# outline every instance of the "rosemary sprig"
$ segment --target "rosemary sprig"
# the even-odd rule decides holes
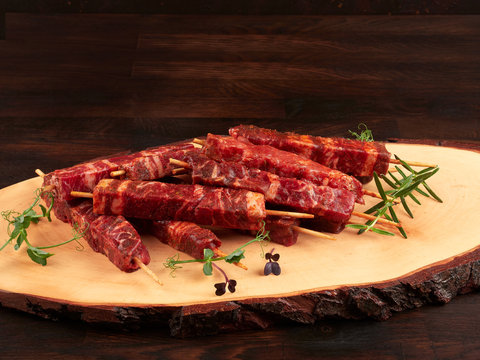
[[[397,157],[401,163],[410,173],[408,176],[401,168],[397,167],[397,169],[402,178],[400,179],[396,177],[389,171],[391,179],[384,175],[381,178],[393,189],[386,191],[384,190],[378,175],[374,172],[374,178],[378,191],[382,197],[382,201],[373,206],[364,212],[370,214],[374,213],[377,219],[368,221],[364,224],[348,224],[347,227],[358,229],[360,234],[366,231],[371,231],[385,235],[394,235],[393,233],[373,228],[376,222],[381,216],[395,222],[399,222],[397,215],[394,209],[395,204],[395,199],[400,199],[401,203],[408,215],[413,218],[413,214],[406,201],[406,197],[409,197],[418,204],[421,204],[418,199],[411,193],[415,191],[425,196],[430,196],[419,188],[420,184],[424,186],[432,197],[438,201],[442,201],[425,182],[428,179],[439,171],[439,167],[429,168],[424,169],[418,172],[414,170],[406,163]],[[399,230],[403,237],[408,238],[405,230],[401,227]]]
[[[253,243],[260,242],[262,250],[262,258],[264,254],[263,246],[262,242],[269,241],[269,232],[265,230],[265,222],[261,229],[257,232],[256,237],[234,250],[228,255],[220,257],[215,257],[214,251],[208,248],[204,250],[204,255],[202,259],[198,259],[180,260],[180,256],[178,253],[171,257],[167,258],[164,264],[165,267],[171,269],[170,275],[174,278],[176,270],[182,268],[179,264],[194,263],[203,263],[203,273],[208,276],[212,275],[213,271],[213,262],[220,261],[224,261],[228,263],[235,263],[240,262],[241,259],[245,258],[244,253],[245,252],[244,248]]]
[[[371,213],[376,212],[376,219],[367,221],[366,224],[347,224],[346,227],[358,229],[360,234],[366,231],[371,231],[383,235],[394,236],[395,234],[391,232],[385,230],[379,229],[374,227],[377,222],[380,218],[385,216],[388,209],[392,207],[395,203],[393,197],[388,197],[381,184],[378,175],[374,171],[374,178],[378,191],[382,197],[382,201],[366,211],[364,213]]]
[[[52,193],[47,193],[47,194],[51,202],[48,209],[39,203],[42,193],[42,189],[37,189],[35,192],[35,198],[32,204],[25,210],[22,213],[12,210],[1,211],[1,216],[8,222],[7,231],[9,238],[0,248],[0,251],[4,249],[7,245],[16,240],[14,247],[15,251],[19,249],[24,242],[27,247],[27,253],[31,260],[41,265],[45,266],[47,263],[47,258],[55,254],[44,251],[44,249],[48,249],[56,247],[75,241],[79,244],[78,250],[83,249],[83,246],[77,241],[85,234],[86,228],[82,233],[78,232],[78,227],[74,225],[73,238],[58,244],[47,246],[34,246],[28,241],[27,230],[31,223],[37,224],[41,218],[45,218],[51,223],[51,218],[50,213],[53,208],[54,200]],[[37,214],[33,207],[38,206],[41,210],[41,214]]]
[[[358,126],[359,131],[360,129],[360,134],[357,133],[350,130],[349,131],[350,134],[355,137],[356,140],[368,142],[373,142],[374,140],[372,132],[364,123],[360,123]]]

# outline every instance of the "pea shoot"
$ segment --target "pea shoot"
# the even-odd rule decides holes
[[[9,238],[0,248],[0,252],[9,244],[15,241],[14,249],[18,250],[24,243],[27,247],[27,254],[31,260],[43,266],[47,265],[47,259],[55,254],[46,251],[44,250],[64,245],[75,240],[78,244],[77,251],[84,248],[78,241],[84,235],[86,228],[81,234],[78,230],[78,226],[74,226],[73,238],[58,244],[47,246],[34,246],[29,242],[28,237],[27,230],[32,223],[37,224],[42,218],[46,218],[51,223],[51,213],[54,203],[54,196],[49,192],[44,193],[42,189],[36,189],[33,203],[25,210],[22,213],[12,210],[1,211],[2,218],[8,222],[7,231]],[[47,208],[39,203],[43,193],[50,198],[50,206]],[[37,206],[41,209],[41,215],[33,209]]]
[[[229,279],[224,271],[217,265],[213,262],[224,261],[231,264],[240,262],[241,259],[245,258],[245,252],[244,248],[253,243],[258,242],[260,243],[262,250],[261,257],[265,256],[263,249],[264,243],[269,241],[269,232],[265,230],[265,222],[262,227],[257,233],[255,238],[242,245],[225,256],[215,257],[215,254],[213,250],[208,248],[204,249],[204,255],[202,259],[180,260],[180,256],[178,253],[171,257],[167,258],[164,264],[165,267],[171,269],[170,276],[175,277],[175,271],[183,267],[178,264],[197,263],[203,263],[203,273],[207,276],[212,276],[214,268],[222,273],[225,279],[225,282],[214,284],[216,291],[216,295],[220,296],[226,293],[226,288],[233,293],[237,284],[236,280]]]

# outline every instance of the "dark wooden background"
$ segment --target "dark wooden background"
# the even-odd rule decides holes
[[[102,155],[138,149],[213,132],[224,134],[231,125],[245,123],[328,136],[345,136],[360,123],[367,123],[378,140],[397,138],[434,139],[441,143],[480,144],[480,2],[472,0],[350,1],[159,1],[71,1],[6,1],[0,11],[0,188],[31,177],[36,167],[48,171]],[[387,322],[331,320],[309,327],[287,326],[260,332],[249,332],[186,340],[170,339],[164,329],[146,328],[125,332],[77,323],[46,321],[0,307],[0,356],[15,358],[205,358],[316,358],[377,358],[390,359],[423,357],[444,359],[480,357],[480,295],[462,295],[445,306],[430,306],[396,315]]]

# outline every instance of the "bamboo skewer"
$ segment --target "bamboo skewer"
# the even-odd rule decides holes
[[[194,142],[193,140],[191,143],[195,148],[202,148],[203,146],[199,144]],[[198,140],[200,139],[195,139]]]
[[[43,177],[41,178],[45,177],[45,173],[41,170],[40,169],[36,169],[35,172],[38,176]]]
[[[336,238],[330,235],[320,232],[312,230],[295,225],[292,225],[291,228],[300,233],[302,233],[314,236],[320,238],[331,240],[336,240]]]
[[[381,195],[379,193],[372,191],[364,189],[362,190],[364,194],[365,195],[373,197],[380,199],[383,199]],[[399,199],[395,199],[387,195],[387,199],[394,202],[394,203],[399,204],[401,201]]]
[[[194,145],[195,144],[196,144],[204,146],[206,142],[206,141],[201,139],[195,138],[193,140]]]
[[[403,161],[402,159],[402,161],[411,166],[425,167],[428,168],[435,168],[437,165],[430,164],[426,163],[411,161]],[[400,160],[391,158],[390,161],[390,163],[395,164],[400,164],[401,166],[401,162]]]
[[[55,187],[55,185],[51,184],[42,188],[42,192],[48,192],[52,191]],[[43,178],[45,177],[45,173],[41,170],[40,169],[36,169],[35,172],[39,177]]]
[[[93,198],[93,193],[85,192],[75,191],[71,191],[70,195],[73,197],[89,198]]]
[[[189,163],[175,159],[171,158],[169,158],[169,160],[170,164],[180,166],[181,168],[190,169],[191,167]]]
[[[126,173],[125,170],[118,170],[110,172],[110,176],[112,177],[116,177],[124,175]]]
[[[189,171],[185,168],[176,168],[172,170],[172,175],[180,175],[185,174]]]
[[[266,214],[272,216],[286,216],[295,218],[308,219],[313,219],[315,216],[312,214],[303,213],[297,212],[286,211],[276,210],[266,210]]]
[[[136,264],[144,271],[156,282],[160,285],[163,286],[163,284],[155,273],[146,265],[139,259],[136,257],[133,258]]]
[[[377,223],[382,223],[382,224],[394,226],[400,228],[402,227],[400,223],[395,222],[382,218],[378,218],[375,216],[367,214],[354,211],[353,213],[352,211],[352,215],[370,220],[374,220],[377,219]]]

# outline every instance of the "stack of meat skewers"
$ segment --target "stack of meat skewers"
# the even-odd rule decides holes
[[[319,235],[314,231],[340,232],[354,213],[355,203],[363,203],[364,189],[356,178],[296,154],[267,145],[256,145],[251,142],[246,130],[253,128],[241,126],[230,130],[232,137],[208,135],[201,148],[190,143],[182,143],[149,149],[137,153],[88,162],[43,175],[45,194],[50,191],[54,198],[54,213],[60,220],[79,226],[91,248],[106,255],[121,271],[132,272],[149,264],[150,256],[137,231],[149,231],[165,243],[196,258],[202,258],[204,249],[213,249],[218,256],[226,255],[219,250],[221,242],[212,231],[199,226],[210,226],[256,232],[265,225],[273,241],[289,246],[296,242],[299,230]],[[386,154],[375,154],[375,161],[367,149],[363,163],[364,171],[357,175],[364,180],[368,176],[365,169],[384,171],[377,162],[385,162]],[[163,178],[179,173],[176,167],[181,166],[191,173],[192,184],[175,184],[163,182]],[[309,220],[305,224],[310,230],[299,226],[301,217]],[[50,197],[44,194],[44,199],[49,206]],[[81,199],[77,196],[93,198],[93,202],[89,199]],[[329,161],[336,164],[341,162],[335,159]],[[359,152],[360,145],[355,143]]]

